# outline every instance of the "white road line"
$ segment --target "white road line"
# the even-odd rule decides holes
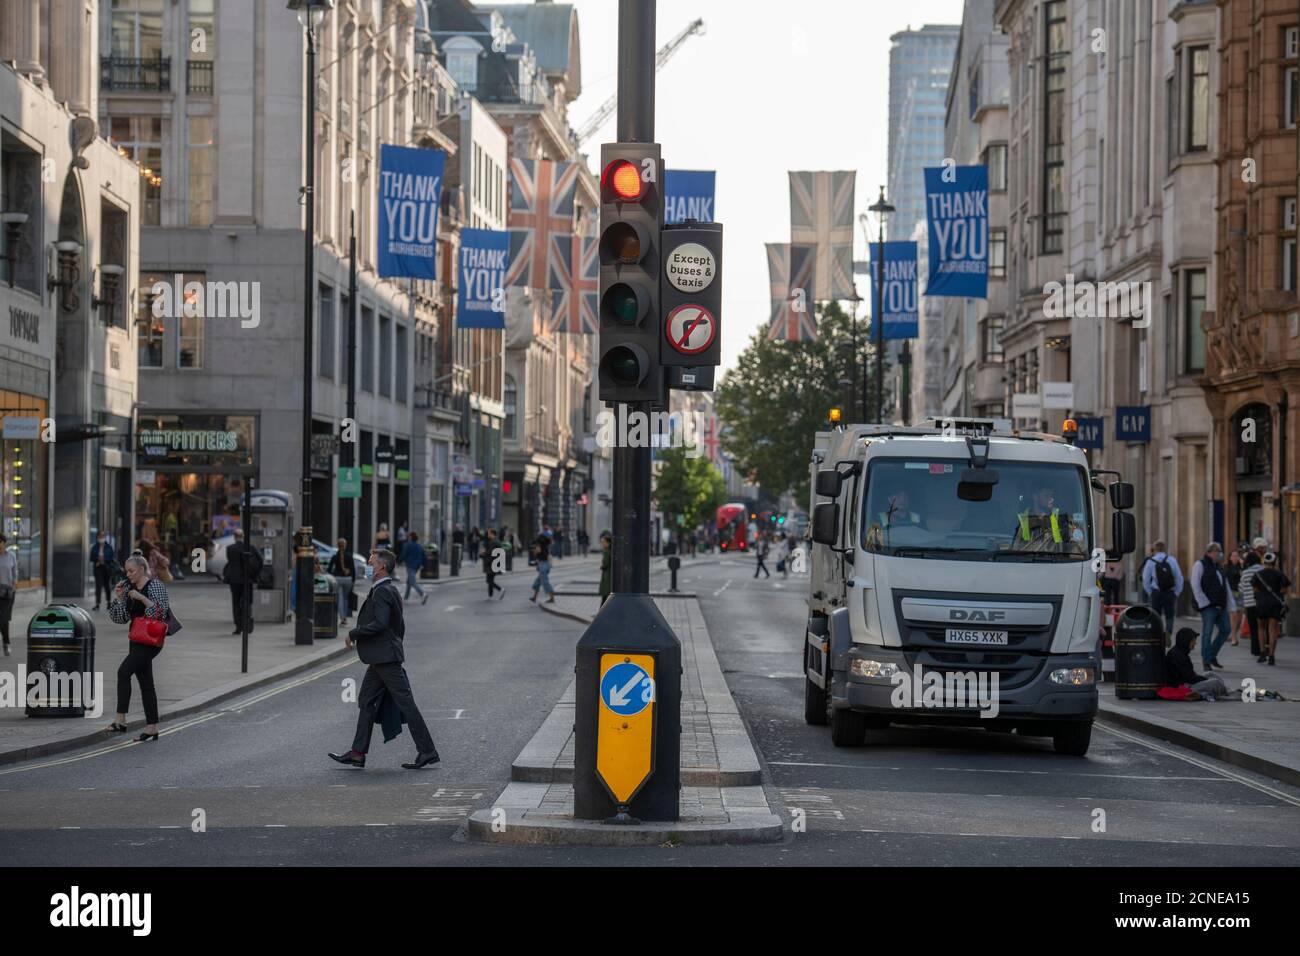
[[[267,828],[286,828],[288,825],[280,824],[265,824],[264,827]]]
[[[1111,734],[1199,767],[1293,805],[1300,807],[1300,799],[1230,771],[1219,768],[1208,762],[1178,752],[1137,736],[1132,735],[1097,722],[1094,726]]]
[[[79,826],[60,826],[59,829],[64,830],[78,830],[82,828]]]
[[[733,580],[729,578],[723,585],[722,587],[714,591],[712,596],[717,597],[731,585]]]
[[[251,698],[243,700],[222,708],[227,711],[239,712],[257,703],[283,692],[298,687],[358,662],[349,656],[343,660],[322,670],[261,693]]]
[[[370,827],[385,827],[389,825],[388,823],[366,823],[365,826]]]
[[[936,771],[1033,775],[1049,775],[1053,776],[1072,775],[1093,778],[1164,781],[1228,782],[1219,777],[1139,775],[1112,774],[1062,770],[1055,771],[979,768],[945,767],[915,767],[909,768],[886,766],[786,761],[768,761],[769,765],[780,766],[800,766],[870,770],[885,770],[900,771],[906,769],[920,771]],[[1094,799],[1089,797],[1080,797],[1079,799]]]
[[[23,772],[72,763],[139,745],[139,741],[129,740],[121,743],[95,750],[85,754],[53,760],[27,766],[22,766],[5,769],[0,769],[0,775]],[[222,712],[212,713],[160,731],[160,736],[167,736],[189,727],[221,716]]]
[[[159,826],[158,829],[181,829],[182,827],[178,825],[167,825],[163,826]]]

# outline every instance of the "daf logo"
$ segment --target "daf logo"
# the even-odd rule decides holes
[[[984,610],[949,609],[949,619],[953,621],[990,622],[1005,621],[1007,612],[998,610]]]

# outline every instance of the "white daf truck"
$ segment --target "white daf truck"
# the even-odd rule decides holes
[[[1089,469],[1084,451],[1072,444],[1077,428],[1067,420],[1063,437],[1014,430],[1005,419],[932,419],[920,427],[853,425],[818,433],[811,466],[809,617],[804,648],[805,718],[809,724],[829,724],[835,746],[861,745],[867,731],[895,724],[963,724],[1052,738],[1056,752],[1081,756],[1088,750],[1098,699],[1099,570],[1103,561],[1134,550],[1133,487],[1114,472]],[[1109,547],[1098,542],[1093,494],[1108,494],[1113,511]]]

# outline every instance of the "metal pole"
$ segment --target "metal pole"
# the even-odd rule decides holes
[[[350,212],[349,258],[350,262],[348,296],[347,335],[346,416],[353,424],[354,434],[356,429],[356,319],[358,308],[355,211]],[[343,536],[347,538],[353,550],[357,549],[354,524],[354,498],[341,498],[340,503],[340,523]],[[354,468],[356,456],[355,442],[344,441],[341,447],[341,460],[344,467]]]
[[[873,316],[876,349],[875,354],[875,413],[874,422],[883,424],[883,283],[884,261],[884,218],[882,213],[879,229],[877,247],[877,260],[875,276],[875,312]]]
[[[314,548],[312,544],[311,461],[313,382],[314,223],[315,77],[316,35],[309,18],[306,28],[307,55],[306,68],[305,159],[305,182],[303,200],[305,204],[303,302],[302,458],[299,526],[295,565],[296,587],[295,628],[295,645],[311,645],[314,641]]]
[[[248,658],[249,620],[252,614],[251,604],[253,588],[253,583],[250,577],[248,555],[252,545],[251,497],[257,482],[251,475],[245,481],[245,495],[242,509],[241,522],[244,532],[243,547],[239,556],[243,573],[241,579],[241,591],[243,614],[241,624],[241,673],[248,673]]]
[[[620,593],[648,594],[650,541],[650,495],[651,449],[647,447],[628,448],[619,446],[614,449],[613,477],[614,523],[613,591]],[[654,0],[620,0],[619,10],[617,135],[620,142],[654,142],[655,100],[655,39],[656,5]],[[621,410],[625,416],[637,410],[649,411],[629,402]]]

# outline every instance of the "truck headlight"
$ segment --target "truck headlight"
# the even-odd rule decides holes
[[[891,678],[899,670],[898,665],[891,663],[885,663],[868,659],[853,659],[850,666],[850,673],[855,676],[870,678]]]
[[[1051,683],[1075,686],[1089,685],[1095,683],[1095,673],[1092,667],[1073,667],[1053,670],[1050,674]]]

